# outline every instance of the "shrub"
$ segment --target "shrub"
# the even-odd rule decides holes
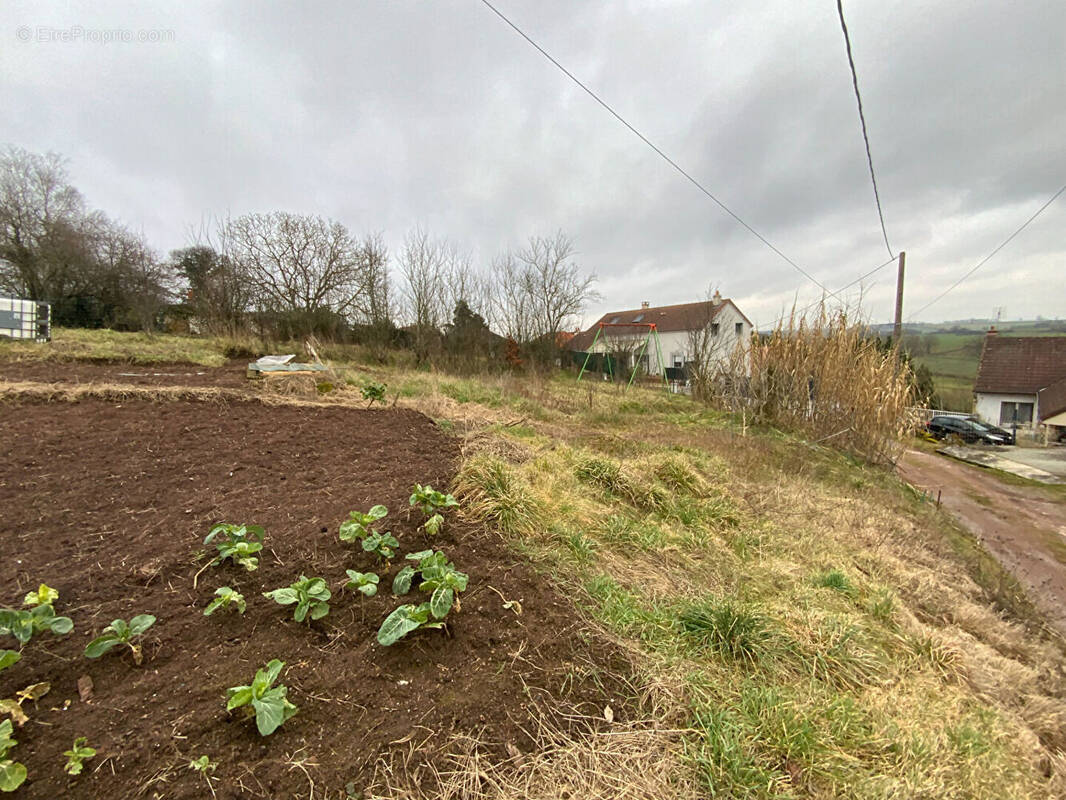
[[[383,383],[368,382],[361,389],[362,398],[368,401],[368,407],[377,402],[384,404],[387,385]]]

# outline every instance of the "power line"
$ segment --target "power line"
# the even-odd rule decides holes
[[[906,320],[910,321],[944,297],[972,275],[1018,235],[1061,195],[1066,191],[1066,185],[1064,185],[1015,231],[964,275],[947,289],[920,309],[909,316]]]
[[[805,277],[831,296],[835,294],[775,246],[726,205],[618,113],[586,85],[532,39],[488,0],[480,0],[487,7],[571,80],[699,190],[765,245]]]
[[[852,76],[854,91],[857,102],[863,137],[865,145],[871,179],[881,227],[888,252],[890,256],[894,254],[889,243],[878,190],[862,102],[858,84],[857,75],[848,30],[845,22],[842,4],[842,0],[837,0],[838,15],[845,40],[848,59]]]
[[[896,258],[893,257],[883,263],[858,277],[835,291],[834,296],[838,295],[843,292],[883,269],[887,266],[896,262]],[[823,302],[825,298],[820,299],[806,305],[797,312],[789,312],[789,314],[784,314],[772,323],[771,329],[776,328],[776,326],[790,315],[797,314],[801,316],[811,309]]]

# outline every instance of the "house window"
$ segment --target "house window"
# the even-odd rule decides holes
[[[743,323],[738,321],[735,325],[735,334],[738,338],[742,336],[743,332]]]
[[[634,323],[638,323],[642,321],[644,317],[644,313],[637,315],[633,320]]]
[[[684,364],[684,353],[675,353],[671,355],[672,366],[675,368],[683,368]]]
[[[713,321],[710,326],[710,330],[711,336],[717,337],[719,333],[719,323]]]
[[[1034,403],[1010,402],[1002,402],[1000,413],[1000,425],[1015,423],[1029,425],[1032,421]]]

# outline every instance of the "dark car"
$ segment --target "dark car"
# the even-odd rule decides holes
[[[1011,432],[1000,427],[973,417],[968,417],[967,420],[989,433],[993,434],[1002,438],[1005,443],[1011,443],[1014,437]]]
[[[1009,438],[993,433],[985,428],[983,424],[977,424],[972,420],[961,417],[949,416],[935,416],[926,425],[928,431],[934,438],[941,439],[954,435],[969,443],[981,443],[997,445],[1009,443]]]

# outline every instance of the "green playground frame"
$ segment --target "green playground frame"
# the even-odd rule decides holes
[[[626,386],[626,390],[631,387],[636,374],[639,362],[645,353],[650,342],[654,339],[658,361],[659,371],[664,385],[668,385],[662,353],[661,343],[655,323],[609,323],[599,322],[597,331],[576,381],[580,382],[585,372],[594,349],[604,329],[609,327],[644,328],[649,329],[634,360],[630,376]],[[608,352],[606,360],[609,375],[614,378],[612,360]]]

